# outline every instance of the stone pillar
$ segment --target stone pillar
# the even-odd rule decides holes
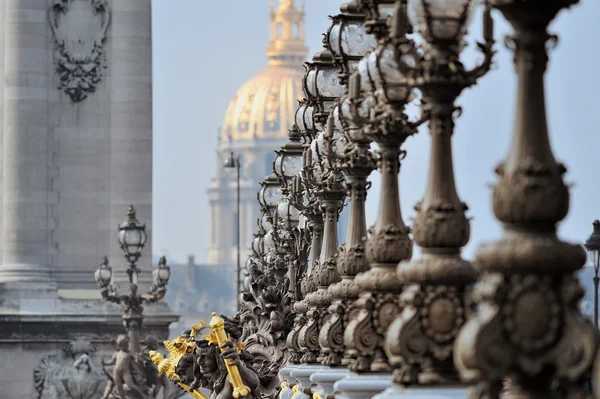
[[[147,225],[148,231],[152,229],[152,58],[151,18],[151,2],[147,0],[112,1],[112,19],[107,41],[109,46],[109,61],[110,101],[111,155],[109,176],[110,200],[108,224],[103,226],[114,240],[110,240],[110,253],[118,257],[111,262],[117,269],[121,278],[125,263],[122,258],[116,255],[119,251],[115,233],[117,224],[124,220],[129,204],[136,206],[138,219]],[[150,234],[143,256],[138,263],[142,271],[140,282],[150,282],[152,237]]]
[[[4,95],[0,95],[0,126],[3,128],[0,128],[0,165],[2,165],[4,157],[3,150],[4,104]],[[0,76],[5,76],[5,65],[4,48],[5,34],[4,29],[0,29]],[[0,264],[2,264],[2,241],[1,237],[2,227],[2,212],[1,207],[3,195],[3,173],[0,173]],[[5,26],[5,4],[4,0],[0,0],[0,26]],[[4,87],[5,79],[0,79],[0,93],[4,93]]]
[[[49,110],[48,103],[50,80],[49,71],[47,67],[50,42],[46,2],[36,2],[17,0],[5,0],[3,9],[4,49],[3,123],[2,158],[2,264],[0,268],[0,283],[23,281],[35,282],[50,281],[51,275],[50,266],[55,245],[52,236],[54,221],[49,218],[50,209],[56,201],[56,194],[52,192],[51,177],[55,171],[51,156],[53,143],[49,130]]]

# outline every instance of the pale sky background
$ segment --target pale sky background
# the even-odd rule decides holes
[[[264,51],[268,41],[268,0],[153,0],[154,77],[154,170],[153,253],[167,255],[172,263],[183,262],[192,253],[199,262],[205,262],[209,244],[210,222],[206,189],[214,173],[217,133],[228,104],[240,86],[266,66]],[[599,0],[582,0],[579,5],[561,13],[550,29],[560,35],[559,47],[552,52],[547,79],[547,109],[553,147],[556,158],[568,167],[566,180],[574,185],[571,191],[571,211],[560,229],[560,237],[581,243],[591,231],[593,219],[600,218],[600,180],[598,168],[600,148],[600,99],[600,66]],[[457,104],[463,107],[463,114],[457,123],[454,139],[454,164],[459,195],[470,207],[469,216],[473,217],[471,241],[465,250],[465,257],[471,258],[478,244],[500,236],[501,228],[492,214],[490,183],[495,182],[494,168],[507,152],[513,123],[516,83],[511,54],[502,46],[502,38],[511,30],[500,14],[495,14],[497,48],[496,67],[474,87],[464,92]],[[405,220],[409,225],[414,214],[413,205],[423,196],[428,162],[429,137],[425,128],[419,135],[408,140],[404,148],[408,153],[401,170],[401,202]],[[337,14],[341,0],[306,0],[306,23],[307,43],[310,55],[322,49],[321,35],[329,25],[328,15]],[[374,223],[378,208],[379,177],[375,172],[367,203],[368,224]],[[481,25],[477,19],[471,28],[471,38],[480,38]],[[468,51],[465,57],[465,64],[472,65],[478,55]]]

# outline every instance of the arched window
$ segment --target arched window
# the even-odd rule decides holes
[[[277,38],[279,39],[283,38],[283,26],[280,22],[278,25],[277,23]]]
[[[297,40],[298,38],[299,33],[299,29],[298,24],[293,24],[292,27],[292,39]]]

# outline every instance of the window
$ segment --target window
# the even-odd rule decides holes
[[[298,24],[293,24],[292,27],[292,39],[298,39],[298,34],[299,30],[298,28]]]
[[[280,39],[283,37],[283,26],[280,22],[278,25],[277,23],[277,38]]]

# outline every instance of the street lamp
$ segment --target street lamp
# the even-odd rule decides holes
[[[584,245],[589,254],[589,258],[593,264],[594,270],[594,275],[593,279],[594,285],[594,324],[597,329],[598,325],[598,290],[600,279],[598,275],[600,266],[600,258],[599,254],[600,248],[600,221],[596,219],[593,223],[593,231],[586,241]]]
[[[225,161],[224,166],[226,168],[236,168],[236,182],[237,198],[236,196],[237,204],[237,218],[236,241],[237,245],[236,264],[236,297],[237,309],[240,310],[241,303],[240,300],[241,274],[241,269],[240,258],[241,254],[240,241],[240,165],[240,157],[235,155],[232,151],[229,158]]]
[[[273,174],[266,177],[264,181],[260,183],[261,187],[257,195],[258,201],[265,214],[268,221],[272,224],[273,217],[279,203],[282,200],[283,196],[282,188],[276,175]]]
[[[118,237],[121,248],[124,252],[126,258],[130,264],[135,264],[139,259],[141,255],[141,252],[146,242],[147,238],[145,230],[145,224],[141,225],[136,218],[136,213],[134,207],[130,206],[127,214],[128,219],[118,226],[119,233]]]
[[[109,265],[107,257],[104,257],[99,268],[95,272],[94,276],[101,290],[102,297],[110,302],[122,305],[124,309],[124,313],[122,317],[124,324],[129,336],[129,350],[134,353],[140,353],[140,341],[139,337],[143,319],[143,304],[156,302],[163,298],[166,292],[166,287],[171,273],[165,257],[160,258],[158,267],[153,272],[153,284],[149,292],[139,295],[137,282],[140,271],[136,264],[141,256],[141,252],[147,240],[147,234],[145,230],[145,224],[140,224],[136,218],[136,212],[133,206],[129,206],[127,220],[118,226],[118,239],[129,265],[126,271],[129,282],[129,291],[125,294],[120,294],[113,281],[112,269]]]

